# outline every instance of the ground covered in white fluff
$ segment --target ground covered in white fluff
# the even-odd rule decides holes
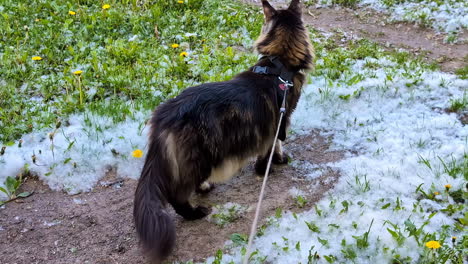
[[[4,155],[0,156],[0,183],[4,183],[7,177],[14,177],[26,169],[30,170],[54,190],[63,190],[70,194],[74,194],[84,191],[90,191],[109,169],[117,169],[118,175],[135,179],[139,177],[144,157],[138,158],[132,155],[133,151],[140,149],[144,152],[147,142],[147,134],[148,128],[145,124],[151,113],[147,112],[143,113],[136,111],[133,116],[125,122],[115,124],[112,118],[97,116],[90,113],[80,114],[71,116],[67,122],[57,129],[43,130],[22,136],[21,145],[18,140],[15,145],[6,147]]]
[[[358,0],[359,6],[368,6],[380,11],[386,12],[390,14],[393,21],[410,21],[419,23],[427,26],[431,26],[440,32],[451,33],[456,33],[468,28],[468,2],[466,1],[455,0],[437,1],[418,1],[410,0],[406,1],[392,0]],[[321,0],[317,2],[320,5],[331,5],[335,1],[329,0]]]
[[[255,239],[252,262],[285,263],[304,263],[316,253],[320,256],[318,263],[338,262],[371,263],[387,263],[394,260],[413,262],[428,254],[425,242],[436,239],[446,248],[452,246],[451,237],[461,235],[453,226],[455,217],[463,217],[459,212],[453,215],[439,211],[455,204],[444,185],[451,184],[450,191],[463,189],[466,182],[461,174],[453,175],[447,167],[460,165],[466,158],[467,150],[468,127],[461,124],[455,115],[442,110],[449,106],[451,98],[464,96],[468,87],[468,81],[458,79],[453,75],[425,70],[407,65],[402,66],[386,58],[353,61],[351,70],[354,76],[343,76],[334,82],[321,77],[314,77],[311,84],[306,86],[295,114],[292,127],[295,133],[306,133],[311,129],[321,129],[324,135],[332,135],[334,148],[349,151],[346,159],[331,165],[341,171],[342,176],[339,182],[313,210],[299,214],[286,213],[282,218],[274,219],[263,235]],[[237,246],[232,249],[232,255],[223,255],[221,263],[239,263],[244,251]],[[359,76],[360,81],[347,86],[354,77]],[[207,263],[217,263],[219,256],[209,259]],[[413,227],[422,231],[418,234],[410,231]],[[370,68],[365,65],[379,65]]]

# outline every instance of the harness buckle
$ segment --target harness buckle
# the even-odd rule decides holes
[[[282,76],[278,76],[278,79],[282,82],[284,86],[288,87],[292,87],[293,85],[294,84],[286,80],[284,80],[280,77]]]
[[[267,67],[257,66],[256,66],[253,68],[253,72],[261,74],[267,74]]]

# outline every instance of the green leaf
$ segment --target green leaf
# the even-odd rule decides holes
[[[307,202],[307,200],[303,197],[300,195],[296,197],[296,202],[299,207],[300,208],[304,207]]]
[[[350,99],[351,95],[349,94],[345,95],[339,95],[338,97],[343,100],[345,100],[345,101]]]
[[[220,264],[222,260],[223,256],[223,253],[221,249],[219,249],[216,251],[215,260],[214,259],[213,264]]]
[[[246,252],[246,248],[244,247],[242,247],[241,251],[241,255],[244,256],[245,256]]]
[[[340,212],[339,214],[341,214],[347,212],[348,212],[349,205],[348,200],[347,202],[346,200],[342,202],[343,208]]]
[[[19,179],[17,179],[19,180],[15,179],[14,187],[15,193],[16,191],[20,185],[21,184],[21,180]]]
[[[233,233],[230,237],[231,241],[233,241],[234,244],[237,245],[245,244],[246,243],[248,238],[247,237],[246,235],[237,233]]]
[[[282,208],[280,207],[276,209],[275,212],[275,217],[277,218],[281,218],[282,216]]]
[[[380,208],[382,209],[385,209],[389,207],[391,204],[392,203],[388,203],[384,205]]]
[[[306,221],[304,221],[309,229],[313,232],[319,233],[320,232],[319,228],[314,222],[310,222],[310,223]]]
[[[435,216],[438,212],[434,212],[430,214],[428,218],[429,219],[430,219]]]
[[[16,190],[15,186],[16,184],[16,179],[10,176],[8,176],[5,182],[5,185],[10,194],[10,195],[14,193]]]
[[[319,242],[324,246],[328,248],[329,243],[328,240],[324,239],[322,239],[319,237],[317,237]]]
[[[24,198],[28,197],[33,193],[27,192],[23,192],[19,194],[18,193],[17,197]]]
[[[328,263],[333,263],[335,262],[337,258],[333,255],[324,255],[323,257],[325,258]]]
[[[465,226],[468,226],[468,213],[467,211],[464,215],[464,218],[460,218],[458,219],[461,224]]]
[[[68,146],[66,150],[69,151],[72,147],[74,145],[75,141],[72,141]]]
[[[293,212],[292,214],[296,221],[298,219],[297,214]]]
[[[251,260],[252,260],[254,256],[258,255],[259,251],[258,253],[258,250],[256,250],[252,253],[251,254],[248,259]]]
[[[388,228],[387,227],[387,231],[391,234],[394,239],[398,240],[399,236],[398,233],[397,233],[394,231]]]
[[[317,205],[315,205],[315,209],[318,216],[321,216],[322,214],[322,210],[319,209]]]
[[[7,190],[5,188],[1,187],[0,186],[0,191],[1,191],[7,195],[9,196],[9,194]]]

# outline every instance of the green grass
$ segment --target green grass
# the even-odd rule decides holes
[[[350,67],[354,60],[367,59],[365,64],[370,70],[381,67],[374,62],[367,61],[370,59],[377,59],[385,57],[396,63],[395,67],[387,67],[386,70],[392,75],[392,70],[401,67],[409,71],[418,68],[428,70],[434,70],[438,69],[438,65],[434,63],[429,63],[421,56],[414,56],[408,52],[404,51],[389,50],[385,50],[371,40],[365,39],[356,40],[352,39],[347,42],[345,46],[339,46],[335,40],[346,37],[342,33],[338,32],[331,38],[325,38],[315,31],[312,31],[312,39],[317,55],[323,62],[317,64],[315,71],[311,74],[318,76],[324,76],[333,81],[345,78],[343,85],[351,85],[361,80]]]
[[[360,0],[332,0],[332,3],[338,5],[340,5],[348,7],[355,7],[356,5],[359,1]]]
[[[135,110],[152,109],[164,99],[175,95],[186,87],[203,82],[226,80],[256,61],[256,56],[248,49],[259,32],[262,21],[261,14],[253,8],[233,1],[193,0],[180,4],[176,1],[159,0],[155,1],[108,1],[111,7],[105,10],[101,7],[103,3],[92,1],[40,1],[22,2],[7,0],[0,5],[0,96],[0,142],[7,142],[20,138],[23,134],[46,127],[54,127],[58,120],[65,120],[70,114],[88,110],[98,114],[112,117],[117,122],[124,120]],[[84,71],[80,76],[72,74],[76,70]],[[40,56],[43,60],[33,61],[32,56]],[[178,48],[171,48],[172,43],[180,44]],[[184,51],[189,53],[187,57],[179,56]],[[68,11],[75,11],[75,16]]]
[[[458,78],[464,79],[468,79],[468,65],[465,66],[456,70],[455,73],[460,77]],[[466,58],[465,56],[465,60],[468,64],[468,55]]]
[[[352,8],[356,6],[357,3],[359,3],[359,0],[331,0],[331,4],[336,5],[340,5]],[[328,1],[324,0],[305,0],[304,3],[307,6],[312,6],[318,3],[323,3]]]
[[[451,112],[458,112],[467,111],[468,109],[468,97],[465,93],[464,96],[460,98],[452,99],[450,101],[450,105],[448,109]]]
[[[86,111],[111,118],[116,123],[133,117],[135,111],[152,109],[164,100],[174,96],[187,87],[205,82],[225,80],[242,71],[255,62],[257,57],[251,50],[253,40],[258,36],[262,22],[262,16],[258,9],[234,1],[198,0],[183,2],[158,0],[153,2],[111,1],[109,10],[102,10],[102,4],[89,1],[34,1],[30,3],[18,3],[12,0],[3,1],[0,11],[0,73],[1,79],[0,100],[0,142],[8,145],[27,133],[45,128],[54,128],[58,123],[67,124],[67,119],[71,114]],[[339,47],[332,38],[327,39],[313,31],[312,36],[319,58],[323,58],[323,63],[317,66],[316,75],[324,75],[331,80],[346,77],[348,85],[360,80],[349,67],[352,59],[375,58],[390,55],[399,65],[409,62],[424,65],[421,61],[414,62],[409,53],[385,51],[369,40],[351,40],[346,47]],[[345,100],[358,95],[358,91],[348,96],[344,95]],[[83,70],[82,75],[73,75],[75,70]],[[43,60],[33,61],[32,56],[40,56]],[[181,52],[188,52],[187,58],[180,56]],[[76,15],[70,15],[68,11],[75,11]],[[368,67],[379,67],[370,63]],[[174,49],[171,44],[179,44]]]
[[[382,0],[381,2],[386,5],[389,6],[394,6],[399,4],[410,3],[415,3],[428,2],[436,4],[438,6],[439,6],[449,1],[443,0],[433,0],[429,1],[425,0]],[[463,3],[463,0],[451,0],[448,2],[459,2]]]
[[[228,203],[227,204],[221,205],[215,205],[213,208],[214,212],[211,216],[212,221],[216,224],[222,227],[237,220],[238,219],[244,214],[247,208],[238,204]]]

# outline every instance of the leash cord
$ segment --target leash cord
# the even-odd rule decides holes
[[[244,259],[243,264],[248,264],[250,255],[251,253],[251,249],[255,233],[257,228],[258,220],[260,213],[261,206],[268,176],[274,152],[278,137],[282,119],[285,112],[285,108],[286,92],[288,90],[285,90],[283,100],[280,111],[280,115],[277,129],[273,144],[267,165],[263,181],[259,198],[256,209],[254,220],[252,224],[251,231],[249,237],[246,253]]]

